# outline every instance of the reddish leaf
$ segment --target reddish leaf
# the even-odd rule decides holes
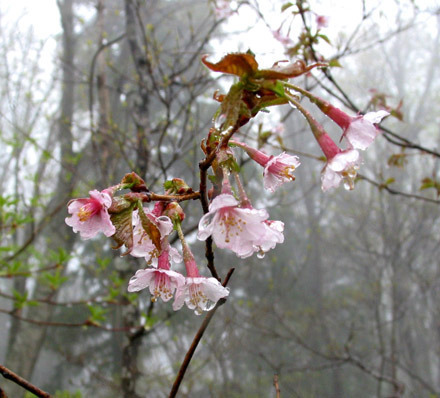
[[[266,79],[284,79],[296,77],[308,72],[312,69],[316,67],[326,67],[329,65],[325,63],[318,63],[307,65],[303,60],[299,60],[292,63],[284,66],[280,66],[277,62],[273,67],[269,69],[262,70],[258,72],[258,77],[262,77]]]
[[[141,222],[143,228],[148,235],[155,246],[158,250],[160,254],[161,251],[161,236],[160,232],[158,228],[147,216],[143,210],[142,205],[138,205],[138,212]]]
[[[202,60],[203,64],[213,71],[231,74],[241,77],[245,75],[253,75],[258,69],[258,64],[253,55],[245,53],[231,53],[222,58],[218,63],[212,63],[207,60],[208,55],[202,56]]]

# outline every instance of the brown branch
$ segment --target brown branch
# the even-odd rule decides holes
[[[19,385],[28,391],[41,398],[51,398],[51,395],[30,383],[30,382],[24,379],[10,370],[4,366],[0,364],[0,372],[2,376],[6,379],[10,380]],[[5,397],[4,393],[0,389],[0,397],[3,396]]]
[[[0,309],[0,313],[6,314],[21,321],[29,323],[40,326],[63,327],[75,328],[92,327],[106,331],[111,332],[127,332],[136,328],[131,327],[109,328],[101,325],[89,319],[87,319],[80,323],[56,322],[50,321],[40,321],[33,319],[23,317],[17,313],[17,310],[15,309],[11,311]],[[143,329],[143,326],[137,327]]]
[[[408,198],[420,200],[436,204],[440,204],[440,200],[433,199],[419,195],[402,192],[389,187],[387,184],[377,182],[372,180],[364,175],[358,174],[358,178],[367,182],[374,186],[376,186],[380,190],[384,190],[389,193],[389,194],[394,195],[402,196]]]
[[[190,363],[194,353],[197,347],[217,309],[226,302],[226,298],[223,298],[218,301],[216,305],[212,310],[208,312],[195,336],[191,345],[188,351],[185,356],[169,395],[169,398],[175,398],[178,391],[181,383],[185,375],[187,369]],[[228,283],[231,276],[235,269],[231,268],[228,273],[222,285],[225,287]]]
[[[214,161],[216,156],[219,149],[227,146],[230,139],[235,132],[237,132],[240,126],[238,120],[233,128],[225,135],[217,146],[215,150],[207,154],[206,158],[202,161],[199,162],[200,176],[200,185],[199,189],[200,199],[204,214],[208,213],[209,209],[209,205],[207,191],[207,171]],[[205,256],[207,260],[207,266],[211,273],[214,278],[220,280],[219,276],[214,265],[214,254],[213,250],[212,239],[210,235],[206,240],[205,245]]]
[[[200,199],[201,195],[200,192],[193,192],[191,193],[179,195],[168,195],[162,194],[148,193],[147,196],[148,196],[150,201],[175,201],[177,202],[191,200],[195,200]]]
[[[277,374],[275,374],[273,378],[273,383],[275,388],[276,394],[276,398],[280,398],[281,396],[281,392],[279,386],[278,379],[279,379]]]
[[[57,263],[57,264],[34,270],[24,271],[19,271],[11,273],[1,273],[0,271],[0,278],[10,278],[18,276],[23,276],[27,277],[32,276],[32,274],[53,270],[55,270],[59,268],[63,268],[61,264]]]

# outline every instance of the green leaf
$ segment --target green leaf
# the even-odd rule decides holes
[[[287,9],[293,6],[293,3],[289,2],[284,4],[283,4],[281,8],[281,12],[283,12]]]
[[[96,305],[89,305],[87,306],[90,312],[90,315],[88,319],[91,323],[98,324],[98,326],[101,322],[106,320],[106,314],[108,310],[103,308],[103,307]]]
[[[331,44],[330,40],[326,35],[322,34],[318,34],[317,36],[321,38],[329,44]]]
[[[62,270],[58,268],[54,273],[49,272],[45,272],[41,275],[41,279],[43,283],[45,283],[49,285],[51,289],[55,290],[59,289],[59,287],[69,279],[67,276],[62,276],[61,271]]]
[[[339,61],[338,59],[331,59],[329,62],[329,66],[332,67],[342,67],[342,66]]]

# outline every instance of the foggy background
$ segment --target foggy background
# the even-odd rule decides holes
[[[282,1],[116,0],[58,0],[0,5],[0,237],[0,363],[57,397],[166,397],[185,354],[202,320],[186,308],[174,313],[169,303],[151,303],[149,291],[127,294],[127,281],[145,262],[112,250],[105,236],[82,242],[64,222],[68,200],[117,183],[128,172],[134,171],[144,178],[151,192],[163,193],[162,182],[178,176],[198,190],[198,162],[204,158],[199,143],[207,134],[218,105],[211,97],[217,88],[224,93],[234,80],[209,71],[199,62],[202,53],[217,61],[227,52],[252,50],[264,68],[278,61],[321,56],[337,65],[327,74],[318,70],[294,81],[353,114],[387,107],[394,112],[382,125],[387,129],[366,152],[354,191],[337,190],[324,194],[320,189],[321,154],[302,116],[287,105],[263,114],[240,130],[239,138],[274,155],[285,150],[302,158],[294,183],[286,184],[274,194],[263,193],[261,169],[239,152],[246,190],[255,208],[267,208],[271,219],[285,222],[285,241],[260,260],[256,256],[243,260],[228,251],[215,250],[216,266],[222,278],[234,266],[228,301],[217,311],[192,361],[180,391],[180,397],[276,397],[272,377],[277,373],[282,397],[396,397],[440,398],[439,152],[440,148],[439,77],[440,4],[436,1],[310,1],[305,21],[292,13],[294,6],[281,13]],[[187,215],[183,226],[204,275],[208,276],[203,243],[195,240],[195,228],[203,212],[193,202],[184,204]],[[328,17],[311,52],[306,46],[293,50],[305,26],[316,32],[316,16]],[[337,140],[341,132],[306,100],[304,104]],[[25,397],[24,390],[1,377],[0,386],[11,398]],[[274,37],[277,30],[291,41],[283,44]],[[140,324],[145,326],[140,333],[132,333]]]

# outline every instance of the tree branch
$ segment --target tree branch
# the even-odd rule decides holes
[[[30,383],[30,382],[24,379],[10,370],[4,366],[0,364],[0,374],[6,379],[10,380],[19,385],[28,391],[40,398],[51,398],[51,395]],[[5,397],[6,396],[3,391],[0,390],[0,397]]]
[[[169,398],[175,398],[178,391],[181,383],[195,351],[197,347],[217,309],[226,302],[226,298],[221,298],[217,303],[215,307],[210,311],[207,314],[195,336],[191,345],[188,351],[185,356],[169,395]],[[222,285],[226,287],[229,281],[229,280],[235,269],[231,268],[228,273]]]

